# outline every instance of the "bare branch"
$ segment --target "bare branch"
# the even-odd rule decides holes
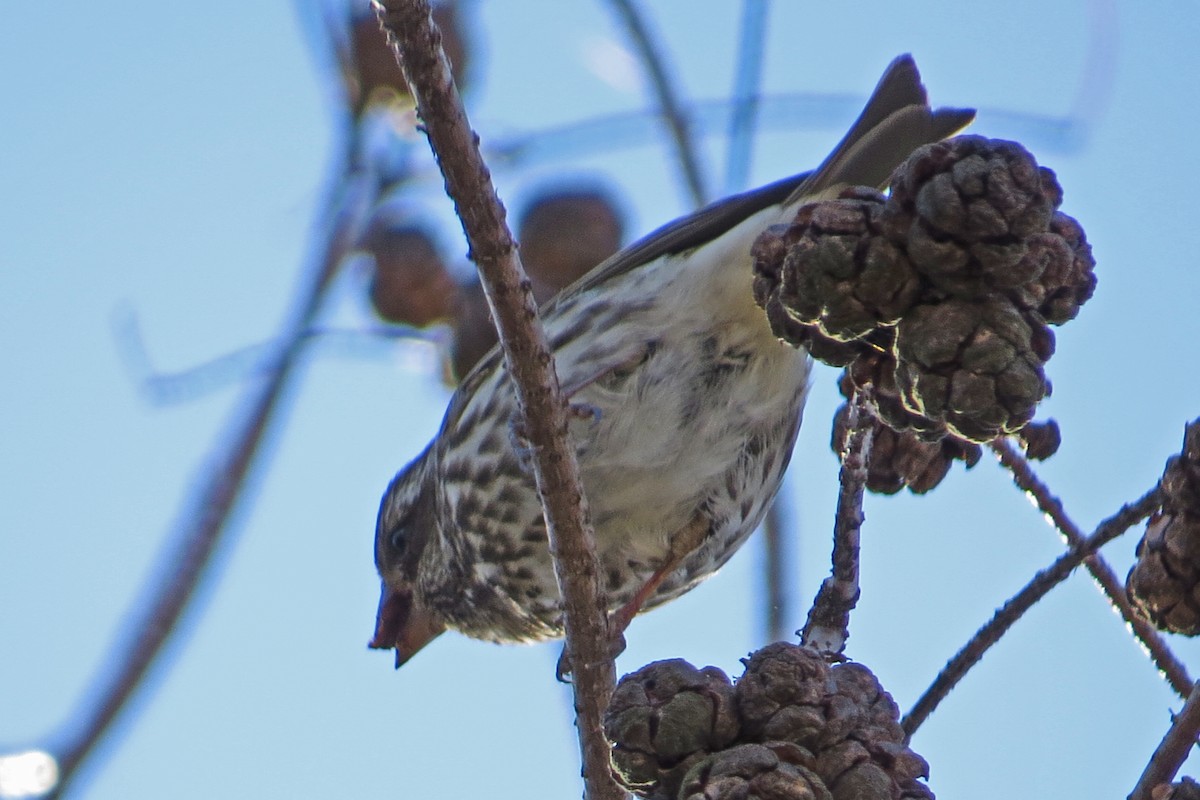
[[[1069,576],[1075,569],[1098,549],[1153,513],[1161,503],[1161,490],[1156,486],[1135,502],[1124,506],[1115,514],[1102,522],[1091,536],[1082,538],[1050,566],[1038,572],[1030,582],[996,611],[993,617],[950,660],[901,722],[908,739],[966,674],[999,639],[1038,601]]]
[[[849,615],[860,597],[859,572],[861,526],[865,518],[862,509],[871,446],[874,438],[874,418],[870,409],[866,392],[857,390],[849,406],[848,435],[839,478],[840,488],[835,521],[832,574],[822,584],[814,601],[801,637],[802,643],[823,652],[842,653],[849,635]]]
[[[68,718],[76,722],[64,745],[54,749],[61,779],[51,797],[62,796],[82,763],[105,736],[142,683],[188,607],[215,554],[225,541],[231,512],[240,498],[250,472],[256,467],[259,448],[293,376],[293,368],[307,340],[307,334],[340,262],[351,248],[367,212],[379,191],[372,174],[346,174],[342,163],[337,164],[338,179],[317,219],[331,220],[323,230],[312,272],[301,290],[298,307],[270,361],[265,380],[245,406],[238,408],[227,444],[223,445],[192,505],[180,514],[181,528],[166,544],[157,572],[130,611],[130,621],[105,658],[111,665]]]
[[[743,0],[740,32],[733,92],[726,171],[725,194],[731,194],[744,189],[749,171],[755,127],[757,121],[768,6],[766,0]]]
[[[1174,655],[1157,630],[1142,616],[1135,612],[1126,595],[1123,582],[1101,555],[1093,553],[1083,562],[1112,605],[1121,615],[1135,636],[1143,645],[1162,674],[1181,697],[1188,697],[1194,684],[1186,668]],[[1037,476],[1026,458],[1020,454],[1009,440],[999,439],[990,445],[1002,464],[1012,473],[1014,483],[1031,497],[1039,508],[1053,523],[1072,547],[1080,546],[1085,535],[1066,513],[1062,503]]]
[[[1152,792],[1158,786],[1172,782],[1184,762],[1197,744],[1197,738],[1200,733],[1200,683],[1192,688],[1180,713],[1173,718],[1171,726],[1153,754],[1133,791],[1129,796],[1129,800],[1152,800]]]
[[[552,355],[539,322],[530,282],[522,267],[500,203],[454,84],[428,0],[376,0],[376,9],[404,71],[428,137],[465,232],[494,315],[508,370],[512,376],[526,434],[533,448],[535,477],[546,517],[550,547],[565,611],[566,651],[571,664],[586,795],[593,800],[625,797],[610,776],[608,746],[602,731],[602,716],[615,681],[615,667],[608,649],[606,603],[598,576],[598,564],[575,454],[568,437],[566,407],[559,388]]]
[[[659,108],[674,141],[677,157],[694,204],[698,207],[706,203],[708,197],[703,178],[689,119],[677,95],[674,85],[668,76],[667,69],[661,54],[665,49],[654,41],[646,22],[632,0],[610,0],[614,10],[621,19],[645,67],[658,100]]]
[[[763,522],[763,611],[763,630],[768,641],[779,641],[788,637],[790,633],[787,629],[790,612],[790,601],[785,571],[788,562],[789,538],[794,532],[788,529],[784,511],[786,499],[781,493],[772,503]]]

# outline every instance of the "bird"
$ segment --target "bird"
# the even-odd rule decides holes
[[[850,186],[883,187],[892,171],[917,148],[952,135],[973,120],[973,110],[930,107],[915,61],[906,54],[891,62],[855,123],[818,168],[724,199],[664,226],[600,263],[542,308],[542,322],[554,356],[560,385],[573,411],[569,425],[591,514],[601,578],[609,605],[611,630],[622,631],[634,615],[678,597],[718,570],[754,531],[778,491],[800,427],[811,364],[807,351],[779,341],[752,295],[752,244],[768,227],[788,223],[804,203],[833,198]],[[371,648],[394,650],[397,668],[446,629],[497,643],[534,642],[563,636],[563,611],[529,458],[516,425],[516,400],[501,355],[495,348],[466,375],[451,398],[440,429],[426,448],[391,480],[379,506],[373,552],[382,587]]]

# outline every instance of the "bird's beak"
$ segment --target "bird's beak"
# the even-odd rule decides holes
[[[445,630],[445,625],[434,617],[409,591],[395,591],[385,582],[382,587],[375,632],[369,647],[377,649],[396,649],[396,669],[404,664],[426,644]]]

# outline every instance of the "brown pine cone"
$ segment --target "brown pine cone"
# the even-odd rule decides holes
[[[936,487],[945,477],[954,461],[963,461],[967,468],[973,467],[980,459],[982,452],[978,444],[963,441],[951,436],[944,436],[936,441],[925,441],[910,431],[899,432],[876,419],[868,467],[866,489],[879,494],[894,494],[907,487],[913,494],[924,494]],[[849,433],[849,404],[844,403],[835,414],[831,447],[835,453],[843,453]]]
[[[804,764],[812,757],[798,748],[782,743],[742,744],[714,754],[697,763],[685,777],[679,795],[680,800],[794,800],[832,800],[833,796],[818,776]]]
[[[623,236],[623,223],[615,203],[607,193],[598,190],[573,188],[547,191],[536,197],[523,211],[519,226],[520,255],[524,266],[533,283],[535,298],[541,304],[619,250]]]
[[[346,76],[355,113],[359,114],[369,106],[411,101],[406,82],[375,13],[367,4],[363,4],[353,12],[350,24],[350,68],[353,74]],[[442,45],[450,61],[454,78],[460,89],[464,87],[470,53],[457,2],[440,2],[433,7],[433,19],[442,33]]]
[[[885,198],[877,192],[858,187],[845,190],[839,198],[801,206],[790,226],[775,226],[762,236],[776,238],[778,243],[755,245],[756,267],[755,292],[760,304],[778,303],[787,309],[790,318],[804,325],[815,325],[823,335],[840,342],[855,341],[880,327],[894,324],[912,304],[921,288],[918,277],[902,251],[880,234],[878,221],[884,209]],[[769,258],[782,256],[782,260],[772,264]]]
[[[915,267],[935,289],[955,297],[978,299],[1037,280],[1040,275],[1041,260],[1024,258],[1028,252],[1027,238],[1047,232],[1054,209],[1063,194],[1051,171],[1040,169],[1031,155],[1018,143],[973,136],[961,136],[919,148],[892,176],[890,201],[883,217],[892,239],[903,246]]]
[[[452,334],[449,348],[450,374],[459,383],[475,364],[495,346],[498,340],[483,287],[476,277],[458,286],[455,295],[455,309],[452,319]]]
[[[1030,423],[1019,431],[1018,436],[1027,458],[1031,460],[1044,460],[1056,453],[1061,444],[1061,432],[1058,424],[1053,418],[1044,422]]]
[[[421,328],[452,316],[456,292],[455,284],[430,233],[421,227],[394,216],[392,212],[383,210],[371,221],[358,246],[373,257],[374,267],[370,288],[372,306],[380,318],[387,321]]]
[[[1163,630],[1188,636],[1200,635],[1200,418],[1187,425],[1182,453],[1169,459],[1162,480],[1163,501],[1162,512],[1148,522],[1145,533],[1137,548],[1137,559],[1127,578],[1126,590],[1131,602],[1156,626]]]
[[[1074,218],[1057,211],[1051,220],[1049,232],[1031,238],[1026,258],[1040,260],[1040,277],[1008,292],[1019,307],[1038,312],[1049,324],[1060,325],[1074,318],[1078,313],[1082,304],[1092,297],[1098,281],[1094,273],[1095,261],[1083,230]]]
[[[1050,390],[1042,366],[1053,350],[1053,334],[1038,320],[1022,314],[1008,301],[997,299],[982,303],[960,300],[918,306],[898,325],[895,350],[897,358],[896,380],[906,407],[912,412],[945,423],[952,433],[969,441],[984,443],[1002,434],[1014,433],[1032,419],[1037,404]]]
[[[1151,790],[1151,800],[1200,800],[1200,783],[1189,777],[1183,777],[1179,782],[1160,785]]]
[[[800,646],[778,641],[761,649],[744,662],[747,669],[736,685],[736,698],[742,718],[742,741],[783,741],[796,744],[814,756],[813,769],[836,798],[933,798],[931,791],[921,781],[928,773],[928,764],[905,745],[896,704],[866,667],[850,662],[830,666],[821,655]]]
[[[621,678],[605,716],[605,733],[612,745],[611,759],[614,772],[624,787],[641,797],[669,800],[675,797],[686,773],[708,754],[731,745],[740,730],[730,679],[716,667],[698,669],[682,659],[672,659],[653,663]]]
[[[1183,448],[1181,454],[1169,458],[1162,480],[1162,489],[1165,496],[1164,506],[1176,511],[1180,511],[1200,517],[1200,420],[1196,420],[1186,427]]]
[[[896,432],[912,432],[927,443],[951,437],[961,441],[945,453],[915,444],[900,447],[911,464],[876,468],[871,489],[894,492],[903,484],[933,488],[949,467],[948,457],[977,458],[975,445],[1023,429],[1050,388],[1042,367],[1054,351],[1054,337],[1047,326],[1072,319],[1095,289],[1094,260],[1079,223],[1056,210],[1063,194],[1053,171],[1040,166],[1020,144],[965,135],[917,149],[892,175],[888,198],[861,186],[844,191],[838,198],[801,206],[791,224],[768,228],[753,245],[755,295],[777,335],[827,363],[847,367],[857,387],[872,389],[879,418]],[[1034,452],[1052,453],[1056,446],[1048,430]],[[882,451],[894,451],[901,437],[879,436]]]

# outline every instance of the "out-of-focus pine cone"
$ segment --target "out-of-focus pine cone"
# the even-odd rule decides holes
[[[1200,783],[1189,777],[1184,777],[1179,782],[1159,785],[1150,791],[1152,800],[1200,800]]]
[[[357,5],[350,22],[350,50],[352,75],[346,76],[355,113],[360,114],[369,106],[412,102],[407,85],[373,8],[363,0],[356,0]],[[469,60],[469,48],[457,2],[438,2],[433,8],[433,18],[442,35],[442,46],[451,63],[452,72],[459,89],[464,88]]]
[[[782,743],[742,744],[709,756],[693,766],[685,778],[678,796],[682,800],[796,800],[830,800],[834,797],[816,774],[804,764],[810,758],[798,748]]]
[[[618,250],[623,234],[623,224],[614,202],[606,192],[589,189],[570,189],[546,192],[534,200],[523,213],[519,224],[521,257],[532,283],[536,302],[542,304]],[[497,343],[497,336],[483,290],[476,278],[457,288],[449,358],[451,375],[458,381]]]
[[[360,248],[373,257],[374,269],[370,287],[371,304],[379,316],[386,321],[420,327],[448,318],[453,314],[456,286],[440,254],[431,234],[425,229],[382,211],[369,225],[360,242]]]
[[[623,223],[613,199],[605,192],[593,189],[561,189],[542,193],[527,206],[521,216],[518,235],[522,262],[533,283],[535,298],[541,304],[615,253],[620,247],[623,236]]]
[[[830,666],[817,652],[799,646],[778,641],[761,649],[745,660],[746,671],[736,684],[736,696],[742,719],[742,741],[783,741],[797,745],[813,755],[812,767],[835,798],[930,798],[934,797],[922,780],[928,773],[928,763],[905,745],[897,705],[866,667],[849,662]]]
[[[899,324],[896,337],[897,381],[906,407],[914,413],[945,423],[952,433],[968,441],[987,442],[1001,434],[1014,433],[1032,419],[1037,404],[1050,390],[1042,366],[1053,350],[1053,338],[1049,330],[1037,320],[1021,313],[1008,301],[997,299],[981,303],[959,300],[919,306]]]
[[[641,797],[673,800],[687,771],[710,753],[721,750],[733,743],[739,732],[739,724],[730,679],[714,666],[698,669],[682,659],[673,659],[653,663],[621,679],[604,718],[605,733],[613,745],[611,756],[614,772],[625,787]]]
[[[1161,629],[1188,636],[1200,635],[1200,419],[1187,425],[1182,453],[1169,459],[1162,480],[1163,501],[1162,512],[1148,522],[1145,533],[1137,548],[1137,559],[1127,578],[1126,589],[1131,602],[1155,625]]]
[[[457,287],[455,295],[455,309],[452,319],[452,333],[449,350],[450,371],[455,381],[461,381],[470,370],[497,342],[497,336],[483,288],[476,278]]]

